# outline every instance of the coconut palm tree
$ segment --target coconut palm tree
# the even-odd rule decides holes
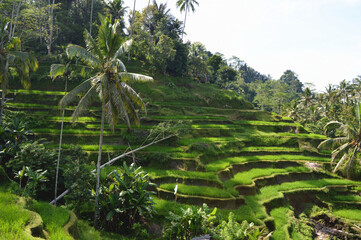
[[[180,8],[180,12],[186,11],[185,12],[185,16],[183,28],[182,39],[183,37],[183,35],[186,23],[187,14],[190,8],[191,9],[193,13],[195,10],[195,3],[198,7],[199,5],[199,3],[195,0],[177,0],[176,4],[178,8],[179,6]]]
[[[19,37],[14,37],[11,33],[8,28],[9,24],[6,20],[0,20],[0,81],[2,92],[1,104],[0,113],[0,123],[2,123],[2,118],[4,109],[6,93],[8,85],[9,75],[10,68],[15,71],[19,77],[24,88],[30,88],[29,74],[30,69],[34,71],[38,68],[38,63],[35,57],[28,53],[20,51],[21,47],[21,41]]]
[[[104,120],[106,119],[112,130],[120,118],[124,119],[130,129],[132,120],[139,126],[139,120],[137,107],[145,110],[145,106],[139,95],[130,87],[129,83],[133,81],[151,81],[152,77],[136,74],[128,73],[125,66],[120,58],[129,48],[132,40],[124,42],[118,31],[119,20],[112,21],[111,17],[100,16],[101,26],[100,24],[97,38],[93,39],[86,29],[84,35],[86,44],[86,48],[71,44],[67,45],[66,52],[69,58],[78,57],[96,72],[92,77],[86,80],[63,97],[59,104],[62,109],[77,98],[78,94],[85,92],[82,96],[72,116],[74,122],[85,108],[87,108],[95,95],[99,96],[102,108],[101,119],[101,125],[99,143],[99,149],[97,165],[96,202],[95,221],[95,226],[97,225],[98,209],[97,210],[98,203],[100,172],[101,156],[102,150],[103,138]]]
[[[349,179],[350,170],[353,164],[356,159],[357,154],[359,154],[361,150],[361,103],[359,102],[354,108],[354,118],[349,121],[344,123],[337,121],[332,121],[326,124],[324,128],[326,131],[330,129],[337,129],[341,133],[340,136],[322,141],[317,148],[323,148],[330,147],[334,148],[331,157],[331,164],[333,164],[338,158],[339,160],[336,166],[334,167],[333,172],[336,172],[341,166],[345,166],[346,174]]]

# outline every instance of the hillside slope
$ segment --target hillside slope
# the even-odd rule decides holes
[[[135,127],[129,132],[124,124],[118,125],[114,133],[107,128],[105,132],[103,162],[127,150],[141,145],[153,127],[162,122],[182,120],[181,135],[176,139],[152,146],[136,153],[135,158],[146,169],[157,186],[156,208],[159,215],[166,214],[174,207],[174,188],[178,183],[177,206],[200,205],[206,202],[209,206],[220,208],[221,213],[235,212],[237,220],[248,220],[259,226],[267,226],[274,239],[313,239],[312,233],[299,231],[297,229],[308,229],[302,221],[304,215],[316,222],[312,227],[316,229],[319,219],[323,220],[325,227],[344,229],[346,227],[352,236],[361,236],[358,229],[361,225],[360,195],[361,183],[341,178],[328,172],[330,157],[330,153],[318,151],[315,146],[326,137],[310,133],[300,125],[288,119],[257,110],[235,93],[204,84],[200,84],[186,79],[170,77],[166,80],[156,80],[152,83],[142,83],[135,86],[147,103],[149,113],[142,118],[140,129]],[[11,90],[8,95],[14,100],[7,105],[8,109],[26,111],[29,116],[39,119],[38,129],[34,129],[37,138],[44,137],[53,141],[47,147],[56,149],[59,135],[61,118],[56,105],[64,93],[57,91],[42,91]],[[67,148],[71,144],[79,144],[89,155],[89,164],[93,164],[97,154],[100,117],[99,105],[95,103],[75,125],[71,125],[71,114],[74,107],[70,106],[66,111],[63,147]],[[326,226],[327,219],[336,219],[342,224]],[[108,172],[121,164],[116,164],[103,172]]]

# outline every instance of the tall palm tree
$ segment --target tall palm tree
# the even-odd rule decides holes
[[[339,160],[337,164],[332,171],[335,172],[342,166],[346,166],[346,171],[347,177],[349,177],[351,167],[356,159],[357,154],[361,153],[361,103],[359,102],[354,108],[354,118],[344,123],[337,121],[332,121],[326,124],[324,128],[326,131],[330,129],[336,129],[340,131],[341,135],[334,138],[327,139],[323,141],[319,144],[318,148],[323,148],[330,147],[334,148],[331,157],[331,164],[333,164],[337,158]]]
[[[178,8],[179,6],[180,8],[180,12],[186,11],[185,12],[184,26],[183,29],[182,37],[183,39],[183,35],[186,23],[187,14],[190,8],[191,9],[193,13],[195,10],[195,3],[198,7],[199,5],[199,3],[195,0],[177,0],[176,4]]]
[[[0,20],[0,81],[2,92],[1,104],[0,113],[0,123],[2,123],[2,118],[4,109],[6,93],[8,85],[9,75],[10,68],[17,72],[18,75],[24,88],[30,88],[29,74],[30,69],[34,71],[38,68],[38,63],[35,57],[28,53],[20,51],[21,47],[21,42],[20,38],[14,37],[11,33],[8,28],[9,24],[6,20]]]
[[[87,108],[91,102],[94,95],[98,95],[101,101],[102,110],[101,117],[101,125],[99,143],[99,149],[97,165],[96,204],[96,208],[94,220],[97,227],[99,186],[100,176],[100,169],[103,138],[104,120],[106,119],[112,130],[120,118],[124,119],[129,128],[133,120],[139,127],[139,118],[136,108],[138,107],[145,110],[145,105],[140,97],[128,84],[133,81],[149,81],[153,80],[151,77],[127,72],[126,68],[120,58],[129,48],[132,40],[124,42],[118,31],[119,20],[112,21],[111,17],[106,17],[100,16],[101,26],[100,24],[97,38],[93,39],[91,35],[85,30],[84,36],[86,44],[86,49],[80,46],[69,44],[65,50],[69,58],[78,57],[96,72],[94,76],[86,80],[63,97],[59,104],[62,109],[71,102],[75,100],[80,93],[85,92],[74,111],[72,116],[74,122],[85,108]]]

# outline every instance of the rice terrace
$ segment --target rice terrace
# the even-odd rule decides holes
[[[0,239],[199,239],[275,239],[361,239],[361,76],[327,85],[326,90],[319,91],[287,67],[279,78],[263,74],[235,56],[229,58],[219,52],[211,52],[201,42],[192,40],[197,12],[202,16],[202,7],[208,10],[206,1],[196,0],[152,1],[108,0],[59,1],[0,0],[0,74],[1,90],[0,145]],[[324,7],[352,4],[335,1]],[[245,7],[260,4],[244,0]],[[355,1],[352,6],[361,9],[361,3]]]

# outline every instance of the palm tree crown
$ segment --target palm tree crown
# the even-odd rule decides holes
[[[9,71],[11,67],[17,73],[23,86],[28,89],[30,87],[29,74],[30,69],[34,71],[38,68],[38,63],[35,57],[34,57],[28,53],[20,51],[21,47],[21,40],[17,37],[13,37],[8,28],[9,23],[5,20],[0,20],[0,80],[2,92],[1,108],[0,117],[0,122],[1,124],[2,117],[5,101],[5,97],[8,85]]]
[[[333,171],[336,172],[341,166],[345,166],[347,175],[349,178],[350,170],[357,156],[361,151],[361,103],[359,102],[354,109],[354,118],[344,123],[337,121],[331,121],[325,125],[325,130],[334,129],[338,130],[339,136],[325,140],[319,144],[318,148],[331,147],[335,148],[332,153],[331,160],[331,164],[333,164],[337,158],[339,160]]]
[[[186,19],[189,8],[190,9],[191,9],[193,13],[195,10],[195,5],[199,6],[198,5],[200,4],[196,1],[198,0],[177,0],[176,5],[180,8],[180,12],[181,12],[185,11],[185,15],[183,31],[184,32],[185,27],[186,23]],[[182,35],[183,37],[183,34]]]
[[[75,121],[82,111],[88,107],[93,97],[96,93],[104,103],[106,112],[106,118],[112,128],[117,124],[119,117],[124,118],[129,127],[132,120],[139,126],[139,118],[136,110],[136,106],[145,109],[145,105],[140,97],[127,83],[138,80],[143,81],[149,81],[153,78],[146,76],[127,72],[126,68],[120,58],[129,48],[132,40],[124,42],[122,38],[117,31],[119,22],[115,20],[113,25],[111,18],[100,16],[101,20],[101,25],[99,28],[98,36],[95,41],[86,29],[84,35],[86,44],[86,48],[77,45],[69,44],[65,50],[69,58],[78,57],[88,66],[97,72],[94,76],[85,81],[66,95],[60,102],[60,106],[63,107],[75,100],[78,94],[86,91],[79,103],[73,114],[73,121]]]

